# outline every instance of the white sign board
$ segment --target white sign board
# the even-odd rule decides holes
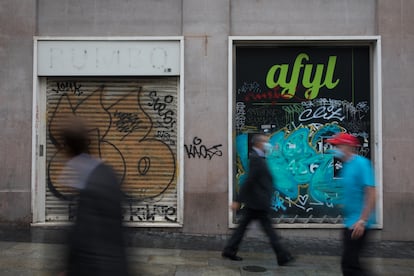
[[[171,76],[180,74],[180,41],[155,41],[151,40],[137,41],[91,41],[39,40],[37,46],[37,68],[39,76],[157,76],[164,75]]]

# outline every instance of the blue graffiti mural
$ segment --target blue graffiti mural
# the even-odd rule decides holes
[[[276,191],[274,196],[272,206],[275,211],[285,212],[290,208],[298,208],[308,213],[312,211],[316,206],[327,207],[333,208],[336,205],[341,203],[341,198],[342,190],[338,180],[334,176],[335,165],[333,155],[327,152],[330,146],[324,143],[324,139],[344,130],[337,124],[333,123],[320,126],[316,128],[311,125],[304,127],[300,127],[292,131],[284,129],[275,132],[271,134],[269,141],[272,145],[272,150],[267,157],[267,161],[274,180],[274,186]],[[249,138],[248,134],[241,134],[236,137],[237,157],[237,177],[236,181],[238,185],[243,185],[248,171],[248,147]]]

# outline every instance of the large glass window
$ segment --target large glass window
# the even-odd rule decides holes
[[[314,43],[301,45],[297,43],[274,45],[267,43],[240,43],[232,46],[234,60],[232,74],[232,139],[232,194],[237,193],[243,184],[248,172],[250,140],[255,133],[268,133],[273,148],[267,159],[274,181],[275,192],[273,196],[272,209],[275,222],[282,223],[327,223],[338,224],[342,223],[342,189],[337,177],[342,164],[329,153],[330,146],[324,140],[339,132],[347,132],[357,136],[361,142],[360,154],[371,159],[373,141],[372,120],[372,82],[371,49],[369,45],[344,46],[339,44],[331,45]],[[233,216],[233,222],[237,222],[237,216]]]

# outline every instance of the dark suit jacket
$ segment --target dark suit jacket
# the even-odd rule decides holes
[[[271,202],[274,191],[273,184],[273,180],[268,166],[264,157],[260,157],[254,149],[249,154],[250,163],[249,164],[249,170],[247,178],[245,182],[242,186],[240,190],[238,201],[244,203],[248,209],[261,210],[270,211]]]
[[[68,276],[74,275],[78,276],[83,275],[113,275],[122,276],[127,275],[127,265],[126,254],[124,250],[124,245],[122,223],[122,210],[121,206],[122,194],[119,182],[115,173],[110,166],[103,163],[95,168],[91,173],[87,181],[86,188],[80,191],[78,205],[76,222],[70,235]]]

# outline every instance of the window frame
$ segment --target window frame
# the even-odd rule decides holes
[[[46,197],[46,117],[46,79],[48,76],[40,76],[38,71],[39,65],[38,52],[38,48],[39,41],[61,41],[69,43],[75,41],[85,41],[92,42],[96,41],[113,42],[123,41],[130,42],[150,41],[159,42],[174,42],[178,43],[179,52],[175,53],[179,56],[179,82],[178,86],[177,127],[178,134],[177,141],[177,154],[176,158],[177,162],[176,176],[177,180],[177,222],[173,223],[127,222],[124,224],[129,227],[183,227],[184,223],[184,117],[184,37],[180,36],[138,37],[65,37],[33,36],[33,63],[32,116],[32,150],[31,183],[32,226],[61,226],[70,225],[72,222],[47,222],[45,209]],[[104,77],[108,75],[97,75],[95,77],[99,76]],[[132,77],[136,75],[127,75]]]
[[[372,117],[371,121],[372,125],[372,161],[375,172],[376,190],[377,197],[376,204],[376,224],[372,226],[375,229],[383,229],[383,176],[382,143],[382,108],[381,41],[381,36],[229,36],[228,41],[228,202],[231,203],[233,199],[233,183],[234,177],[235,147],[234,107],[235,101],[235,66],[236,62],[235,48],[240,45],[259,46],[267,45],[300,46],[312,46],[312,44],[331,46],[358,46],[362,45],[370,47],[371,89],[370,95],[372,104]],[[308,229],[317,228],[321,229],[326,228],[336,229],[343,228],[343,224],[315,223],[279,223],[272,226],[279,228]],[[234,228],[238,225],[233,223],[234,217],[233,210],[228,210],[228,224],[229,228]]]

